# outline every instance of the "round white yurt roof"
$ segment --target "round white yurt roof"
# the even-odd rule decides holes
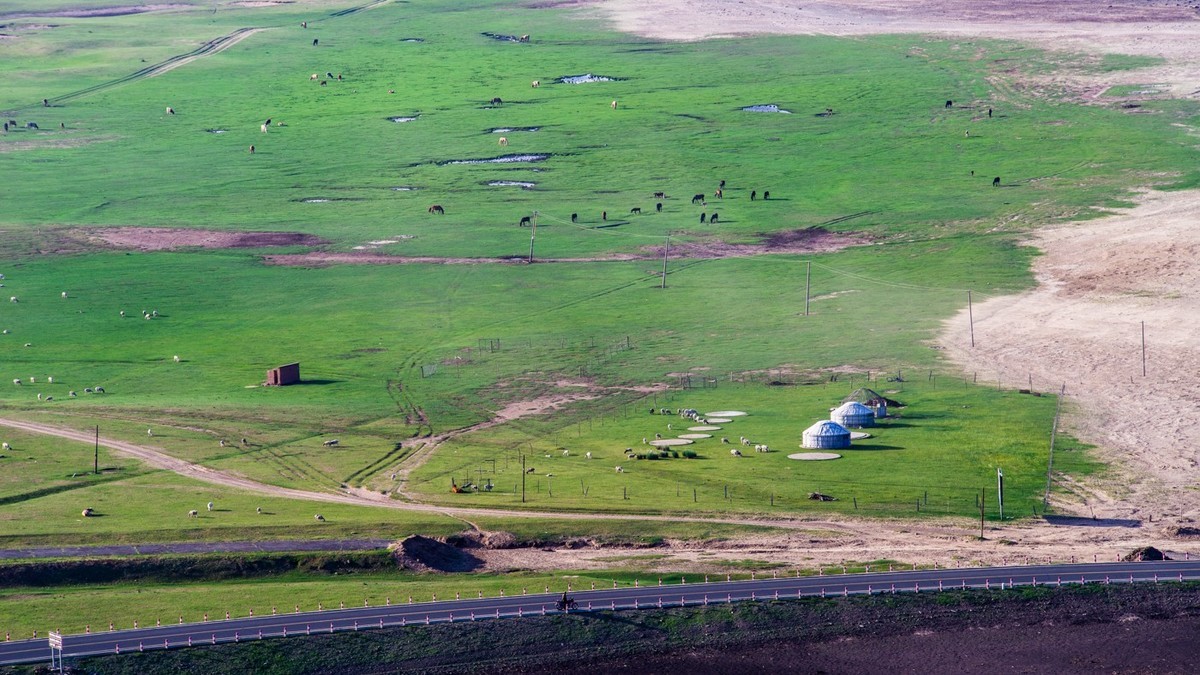
[[[850,435],[850,431],[841,425],[831,420],[823,420],[812,425],[802,433],[806,436],[822,437],[839,436],[844,436],[848,439]]]

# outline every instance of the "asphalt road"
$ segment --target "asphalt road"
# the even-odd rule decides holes
[[[750,581],[714,581],[710,583],[572,590],[569,595],[577,601],[579,611],[661,607],[810,596],[902,592],[924,592],[955,588],[995,588],[1035,584],[1040,585],[1200,580],[1200,561],[1157,561],[921,570],[790,578],[767,578]],[[63,636],[63,654],[66,658],[320,633],[456,621],[465,621],[553,614],[561,592],[403,604],[260,616]],[[0,665],[51,660],[47,638],[0,642]]]

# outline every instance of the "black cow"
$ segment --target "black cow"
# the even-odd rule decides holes
[[[708,221],[712,224],[714,224],[718,223],[719,217],[718,213],[714,212]]]
[[[312,44],[313,46],[317,46],[319,41],[318,39],[314,38]]]
[[[700,217],[700,223],[702,224],[706,222],[706,214],[701,212]]]
[[[721,180],[719,184],[719,188],[724,188],[726,184],[726,182],[725,180]]]
[[[502,105],[503,103],[502,99],[499,97],[495,97],[491,99],[490,103],[493,105]]]
[[[605,221],[607,220],[607,213],[606,211],[602,211],[602,220]]]
[[[531,216],[525,216],[520,219],[519,226],[531,226]]]
[[[656,204],[656,212],[661,212],[662,210],[662,206],[663,206],[661,202],[657,203]]]
[[[641,214],[641,208],[639,207],[635,207],[630,210],[630,214]]]
[[[998,176],[994,178],[993,183],[992,182],[993,187],[998,187],[1000,184],[1000,176],[999,178]]]
[[[770,195],[770,191],[764,191],[763,195],[763,199],[765,200],[769,200]]]
[[[572,213],[571,216],[571,221],[572,223],[576,223],[578,218],[578,214],[576,213]]]
[[[945,103],[945,108],[949,108],[953,107],[953,101],[948,99]]]
[[[757,192],[756,190],[752,190],[750,194],[750,199],[751,201],[755,201],[757,197]]]
[[[698,202],[703,202],[705,198],[705,194],[695,194],[692,199],[692,204],[696,204]]]

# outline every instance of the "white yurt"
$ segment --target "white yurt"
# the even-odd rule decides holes
[[[858,402],[846,402],[831,412],[831,419],[844,427],[853,428],[869,427],[874,425],[875,413],[872,409]]]
[[[802,447],[812,449],[838,449],[850,447],[850,431],[834,421],[824,420],[816,423],[804,431],[802,437]]]

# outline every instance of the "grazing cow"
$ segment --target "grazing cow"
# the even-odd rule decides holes
[[[718,213],[714,212],[710,218],[709,222],[711,223],[709,224],[714,224],[718,223],[719,217]]]
[[[519,37],[517,41],[524,43],[528,43],[530,40],[530,34],[526,34]]]
[[[571,216],[571,221],[572,223],[576,223],[578,218],[578,214],[576,213],[572,213]]]
[[[326,75],[328,79],[334,79],[334,76],[332,72],[331,71],[327,71],[327,75]]]
[[[523,216],[519,222],[519,226],[531,226],[532,222],[530,216]]]
[[[313,72],[310,76],[310,81],[315,81],[319,79],[319,74]]]
[[[337,80],[340,82],[343,81],[343,77],[341,73],[340,72],[337,76]]]
[[[39,127],[36,123],[31,121],[26,123],[26,127],[29,129],[39,129]]]
[[[339,446],[339,439],[331,439],[323,442],[323,446],[328,447]]]
[[[751,201],[755,201],[757,197],[757,192],[756,190],[752,190],[750,194],[750,199]]]
[[[661,202],[657,202],[659,203],[656,203],[656,212],[661,212],[663,206]]]
[[[503,136],[499,138],[499,145],[502,146],[507,147],[508,145],[508,140],[507,138]]]
[[[716,198],[721,199],[723,199],[723,189],[718,188],[720,189],[716,190],[714,194]]]
[[[730,440],[726,437],[722,437],[721,439],[721,443],[725,444],[729,444]]]
[[[531,84],[532,89],[533,88],[537,88],[540,86],[540,82],[537,80],[533,80]]]
[[[726,182],[723,178],[719,183],[719,188],[724,188],[726,184]]]
[[[251,154],[255,154],[255,147],[254,145],[250,145],[249,148],[249,153]]]
[[[605,221],[607,220],[607,213],[606,211],[602,211],[602,220]]]
[[[965,137],[969,138],[970,134],[969,135],[969,130],[965,130],[964,133],[964,137]]]
[[[1000,184],[1000,176],[999,178],[998,176],[993,179],[993,183],[991,184],[995,187],[998,187]]]
[[[499,97],[495,97],[491,99],[490,104],[493,105],[502,105],[503,103],[502,99]]]
[[[312,42],[312,46],[318,46],[319,40],[315,38],[314,38]]]
[[[534,467],[530,467],[526,469],[525,473],[530,474],[531,474],[535,472],[535,468]]]
[[[444,208],[440,205],[436,204],[432,205],[428,208],[428,213],[440,215],[444,215]]]
[[[658,199],[665,199],[665,192],[659,191],[660,192],[655,192],[653,196]]]
[[[256,509],[256,513],[258,514],[262,514],[263,512],[262,507],[257,507]]]
[[[706,213],[701,213],[700,216],[700,223],[702,224],[706,222]]]
[[[730,451],[732,456],[741,457],[742,455],[741,451],[737,448],[734,448]]]
[[[692,204],[695,204],[699,202],[703,202],[705,198],[705,194],[695,194],[692,199]]]
[[[198,517],[198,510],[190,510],[188,513],[189,517],[195,518]]]
[[[951,108],[953,105],[953,101],[948,99],[945,103],[944,107],[947,108]]]
[[[315,520],[319,522],[324,522],[325,518],[320,514],[316,514],[314,517]]]
[[[630,210],[630,214],[641,214],[641,208],[639,207],[634,207]]]
[[[102,394],[105,393],[105,389],[102,387],[100,387],[99,386],[94,388],[94,392]]]
[[[617,108],[617,101],[615,100],[613,100],[610,105],[613,110],[616,110]]]
[[[763,199],[765,200],[769,200],[770,195],[770,191],[764,191],[763,195]]]
[[[174,108],[169,106],[167,107],[166,108],[166,114],[170,115],[174,115],[175,113]]]
[[[615,468],[615,472],[618,473],[623,473],[623,467],[621,466],[616,466]]]

